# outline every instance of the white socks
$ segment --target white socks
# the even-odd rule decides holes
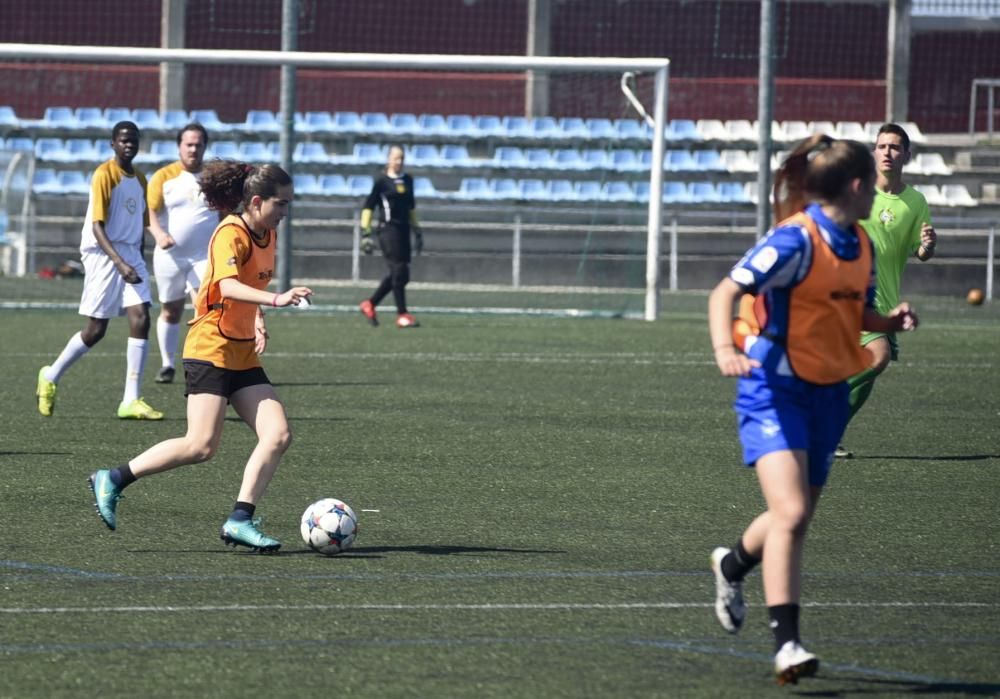
[[[174,358],[179,340],[180,330],[180,323],[172,324],[165,321],[161,315],[157,320],[157,332],[158,344],[161,356],[162,367],[174,367]]]
[[[126,361],[127,367],[123,403],[128,404],[140,397],[139,392],[142,380],[147,353],[148,340],[129,337],[127,342]]]
[[[77,332],[69,340],[60,355],[44,374],[46,380],[57,383],[68,368],[87,353],[90,348],[83,342],[81,333]]]

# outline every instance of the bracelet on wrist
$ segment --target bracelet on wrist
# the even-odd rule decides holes
[[[277,307],[277,302],[278,298],[280,295],[279,293],[275,293],[272,299],[271,305],[274,307]]]

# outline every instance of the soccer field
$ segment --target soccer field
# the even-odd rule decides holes
[[[39,417],[33,394],[38,367],[50,362],[82,321],[72,308],[2,309],[4,379],[0,559],[0,697],[281,697],[314,694],[371,697],[747,697],[789,693],[817,696],[983,696],[1000,694],[1000,553],[997,497],[1000,487],[1000,307],[969,307],[962,299],[914,299],[924,325],[902,339],[902,357],[883,377],[844,441],[858,456],[836,464],[807,541],[802,619],[804,642],[822,658],[819,676],[782,690],[771,678],[772,643],[757,572],[748,579],[749,618],[740,636],[730,637],[715,622],[708,555],[716,545],[730,545],[763,504],[752,470],[741,468],[731,403],[735,383],[717,374],[707,336],[704,294],[665,295],[660,322],[463,312],[471,294],[415,290],[410,296],[423,327],[413,331],[368,327],[352,305],[360,290],[318,289],[313,310],[269,313],[271,342],[264,366],[287,408],[295,439],[260,507],[265,530],[283,541],[281,553],[267,557],[225,548],[218,529],[232,505],[253,434],[232,414],[216,458],[133,484],[119,505],[119,531],[109,532],[95,514],[85,478],[185,429],[183,386],[154,384],[159,354],[151,350],[143,395],[168,417],[161,423],[124,422],[114,418],[123,383],[126,322],[112,321],[107,338],[62,379],[54,417]],[[299,516],[309,503],[326,495],[343,499],[359,513],[360,535],[349,552],[329,559],[307,550],[298,534]],[[579,308],[581,296],[513,299],[513,292],[487,300],[498,307]],[[26,290],[22,301],[45,301],[51,293]],[[611,309],[622,303],[592,298],[590,308]]]

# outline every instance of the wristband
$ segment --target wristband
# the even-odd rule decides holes
[[[277,307],[277,301],[280,294],[279,293],[275,293],[272,299],[271,305],[274,307]]]

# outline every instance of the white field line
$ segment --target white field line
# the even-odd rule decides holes
[[[602,611],[674,609],[700,609],[713,607],[714,603],[651,602],[623,603],[557,603],[403,604],[391,603],[327,604],[282,604],[266,605],[248,604],[226,605],[150,605],[75,607],[0,607],[0,614],[49,614],[53,615],[66,614],[149,613],[160,614],[216,612],[318,611],[531,611],[535,610]],[[802,605],[811,608],[966,608],[983,609],[996,608],[999,603],[985,602],[813,602]]]

